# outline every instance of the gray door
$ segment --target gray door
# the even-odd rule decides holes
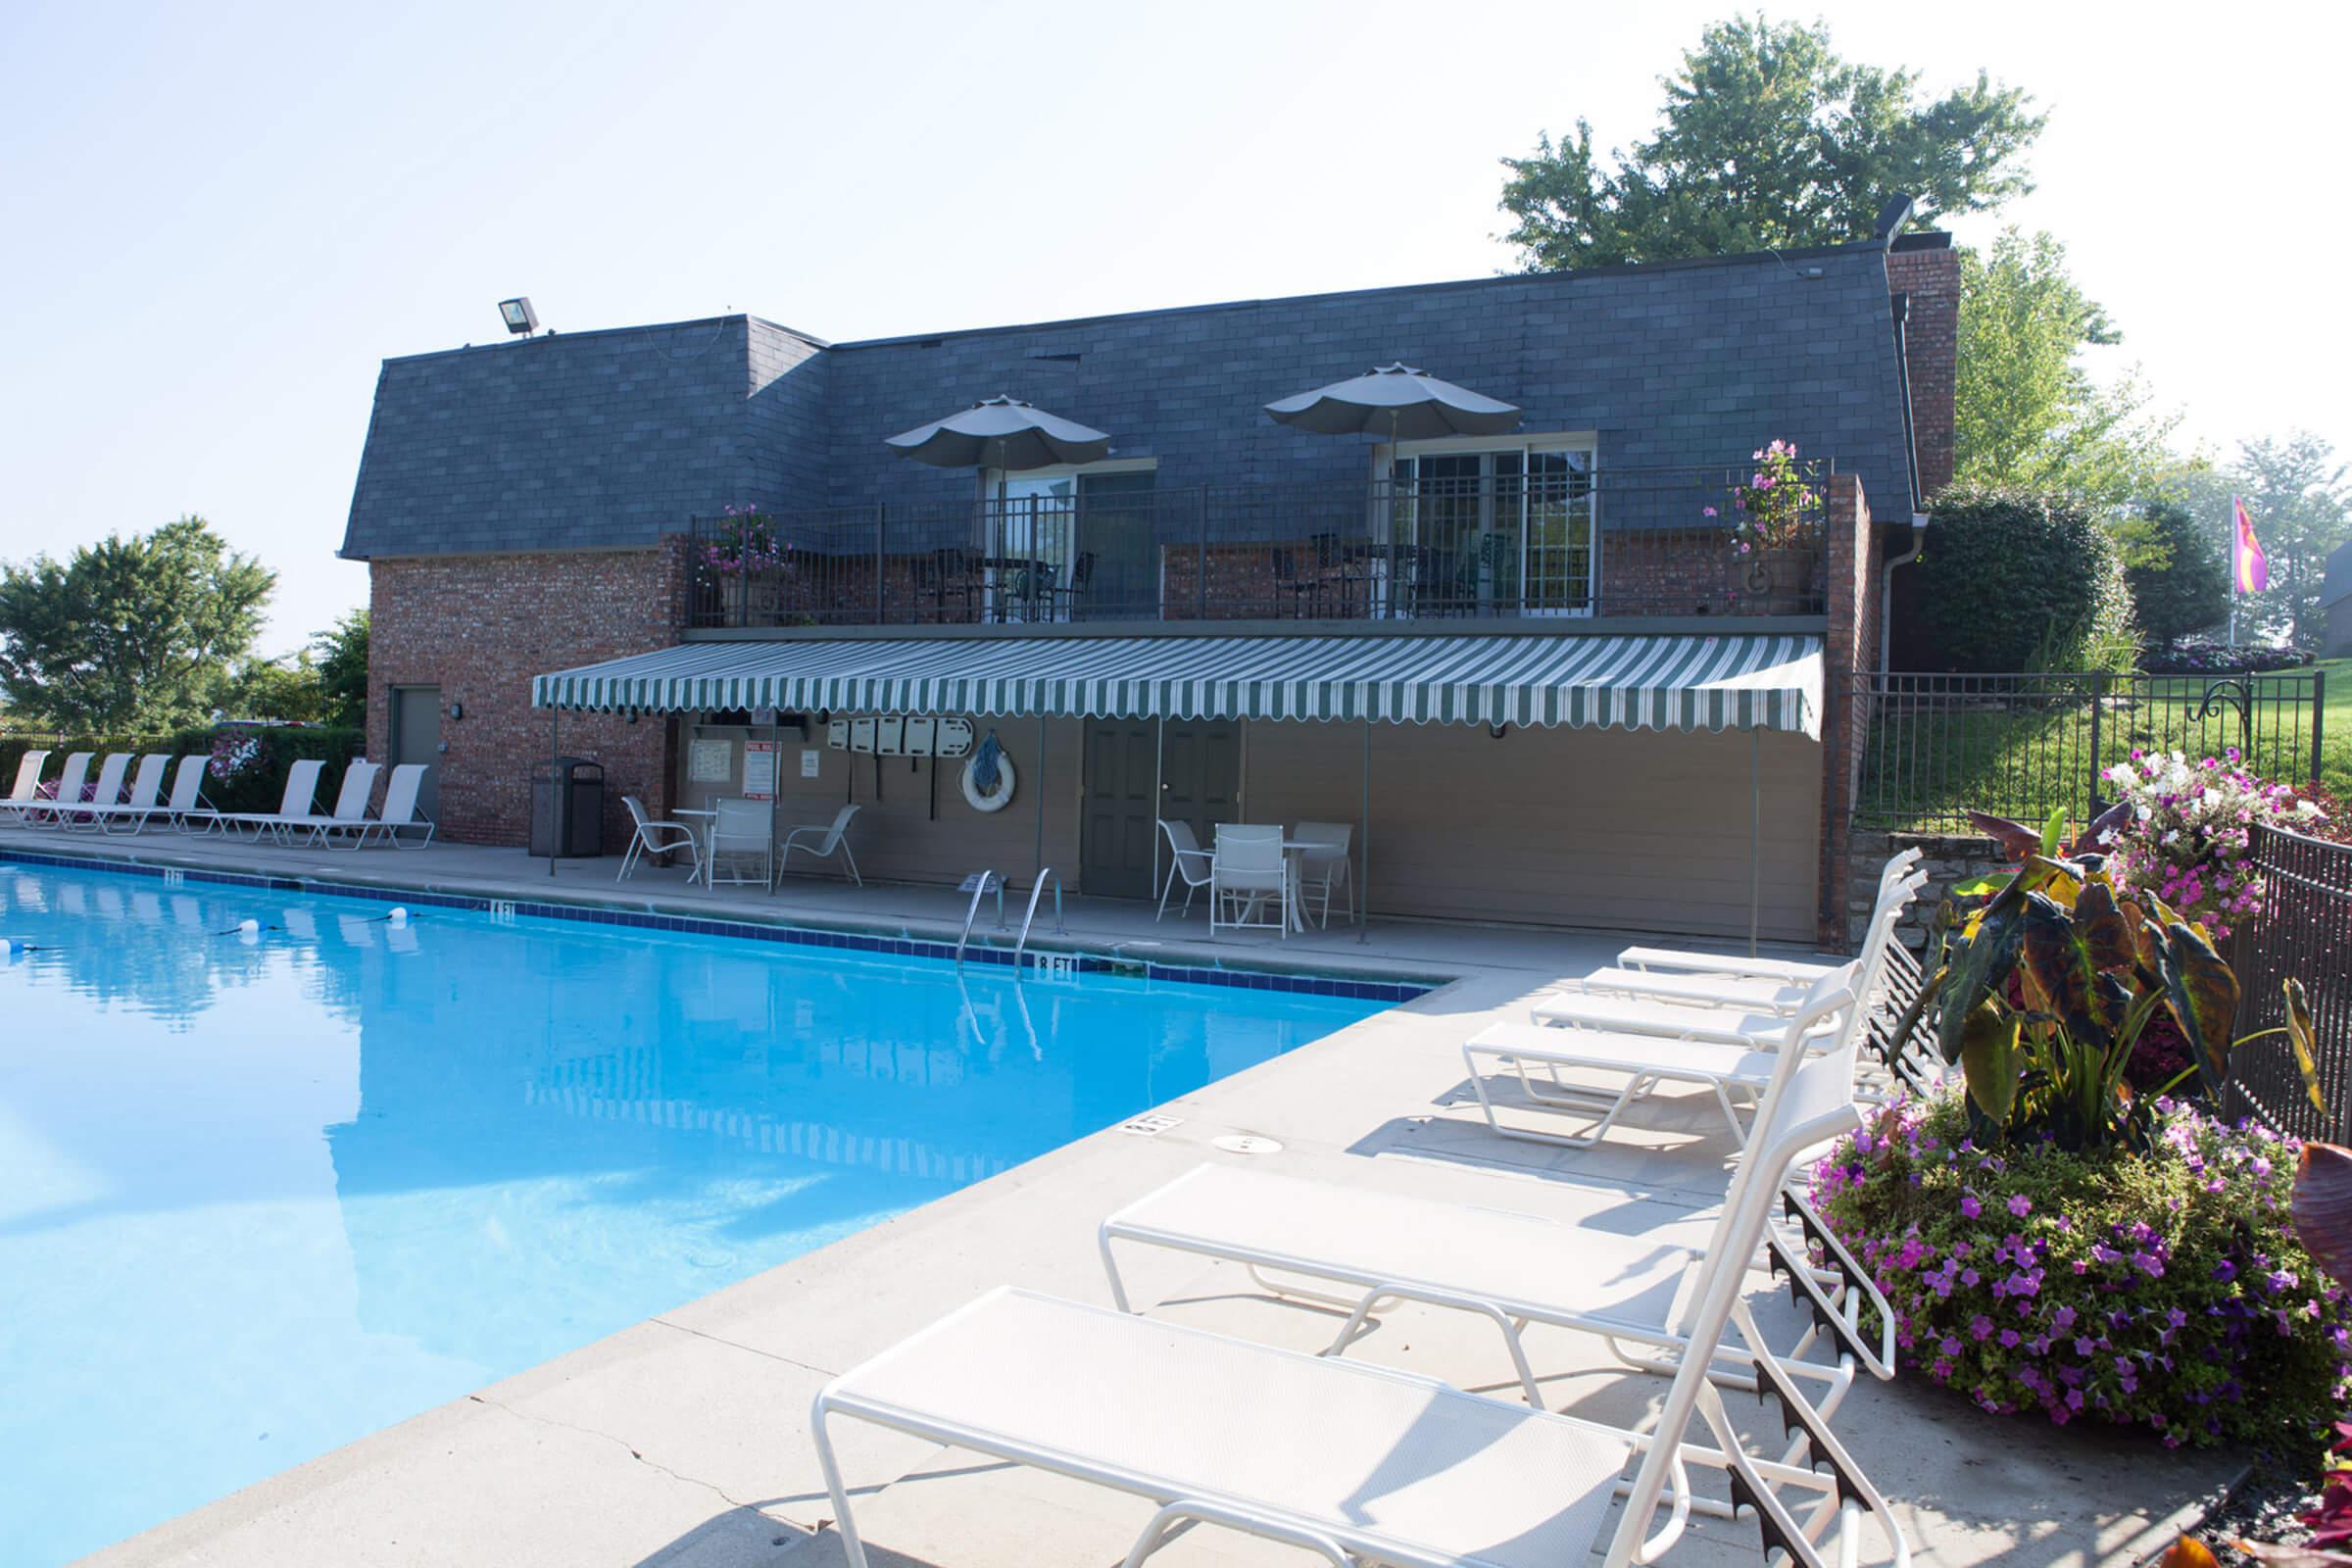
[[[437,795],[441,760],[439,751],[441,710],[439,687],[396,687],[391,694],[390,732],[393,764],[419,763],[428,765],[419,791],[419,810],[437,822],[439,816]]]
[[[1204,849],[1213,849],[1215,823],[1241,821],[1241,728],[1237,721],[1166,723],[1162,740],[1160,816],[1190,824],[1197,842]]]
[[[1089,721],[1085,727],[1085,805],[1082,825],[1080,891],[1091,895],[1141,899],[1152,895],[1155,726],[1150,721]]]

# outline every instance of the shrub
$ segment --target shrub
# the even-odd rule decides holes
[[[1894,1310],[1905,1361],[1994,1413],[2038,1410],[2060,1425],[2082,1417],[2151,1428],[2172,1445],[2228,1441],[2309,1454],[2351,1384],[2352,1308],[2343,1290],[2323,1277],[2288,1224],[2287,1200],[2298,1145],[2252,1127],[2224,1125],[2188,1104],[2157,1102],[2154,1145],[2140,1152],[2116,1145],[2071,1152],[2048,1141],[2013,1142],[1995,1151],[1974,1145],[1959,1096],[1898,1102],[1836,1148],[1814,1172],[1814,1197],[1828,1224],[1867,1266]]]
[[[1957,486],[1941,493],[1933,504],[1934,524],[1919,563],[1915,615],[1922,635],[1944,668],[1959,672],[1993,673],[2037,669],[2128,669],[2137,661],[2131,605],[2119,550],[2085,502],[2069,494]]]
[[[2253,674],[2306,666],[2313,662],[2313,655],[2288,648],[2248,645],[2236,647],[2205,638],[2191,638],[2149,654],[2143,661],[2143,669],[2154,674],[2215,675]]]

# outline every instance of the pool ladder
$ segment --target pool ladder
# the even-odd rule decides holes
[[[1004,912],[1004,876],[993,870],[983,870],[963,878],[958,890],[970,892],[971,898],[956,951],[956,967],[961,968],[982,900],[993,892],[997,900],[999,931],[1006,928]],[[1060,877],[1050,866],[1042,868],[1033,885],[1014,952],[1013,966],[1017,973],[1043,892],[1050,879],[1054,889],[1054,936],[1066,935],[1063,913],[1063,891]]]

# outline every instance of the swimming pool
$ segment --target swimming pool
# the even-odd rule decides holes
[[[830,1242],[1379,1010],[1376,1002],[1089,974],[1071,983],[1015,982],[1003,970],[720,938],[429,908],[395,926],[384,904],[0,862],[0,935],[36,948],[0,960],[0,1565],[48,1568],[351,1440]]]

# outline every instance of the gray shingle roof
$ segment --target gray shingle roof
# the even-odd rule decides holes
[[[1731,463],[1774,435],[1859,472],[1879,511],[1907,507],[1909,463],[1883,254],[1862,245],[1814,253],[1371,290],[833,345],[747,317],[517,340],[385,362],[354,497],[343,554],[354,557],[644,545],[723,505],[827,506],[952,501],[970,494],[971,475],[895,461],[882,437],[1004,391],[1113,433],[1116,456],[1156,458],[1162,486],[1356,479],[1366,472],[1364,442],[1302,435],[1266,418],[1262,403],[1398,359],[1525,408],[1527,430],[1595,430],[1602,467]]]

